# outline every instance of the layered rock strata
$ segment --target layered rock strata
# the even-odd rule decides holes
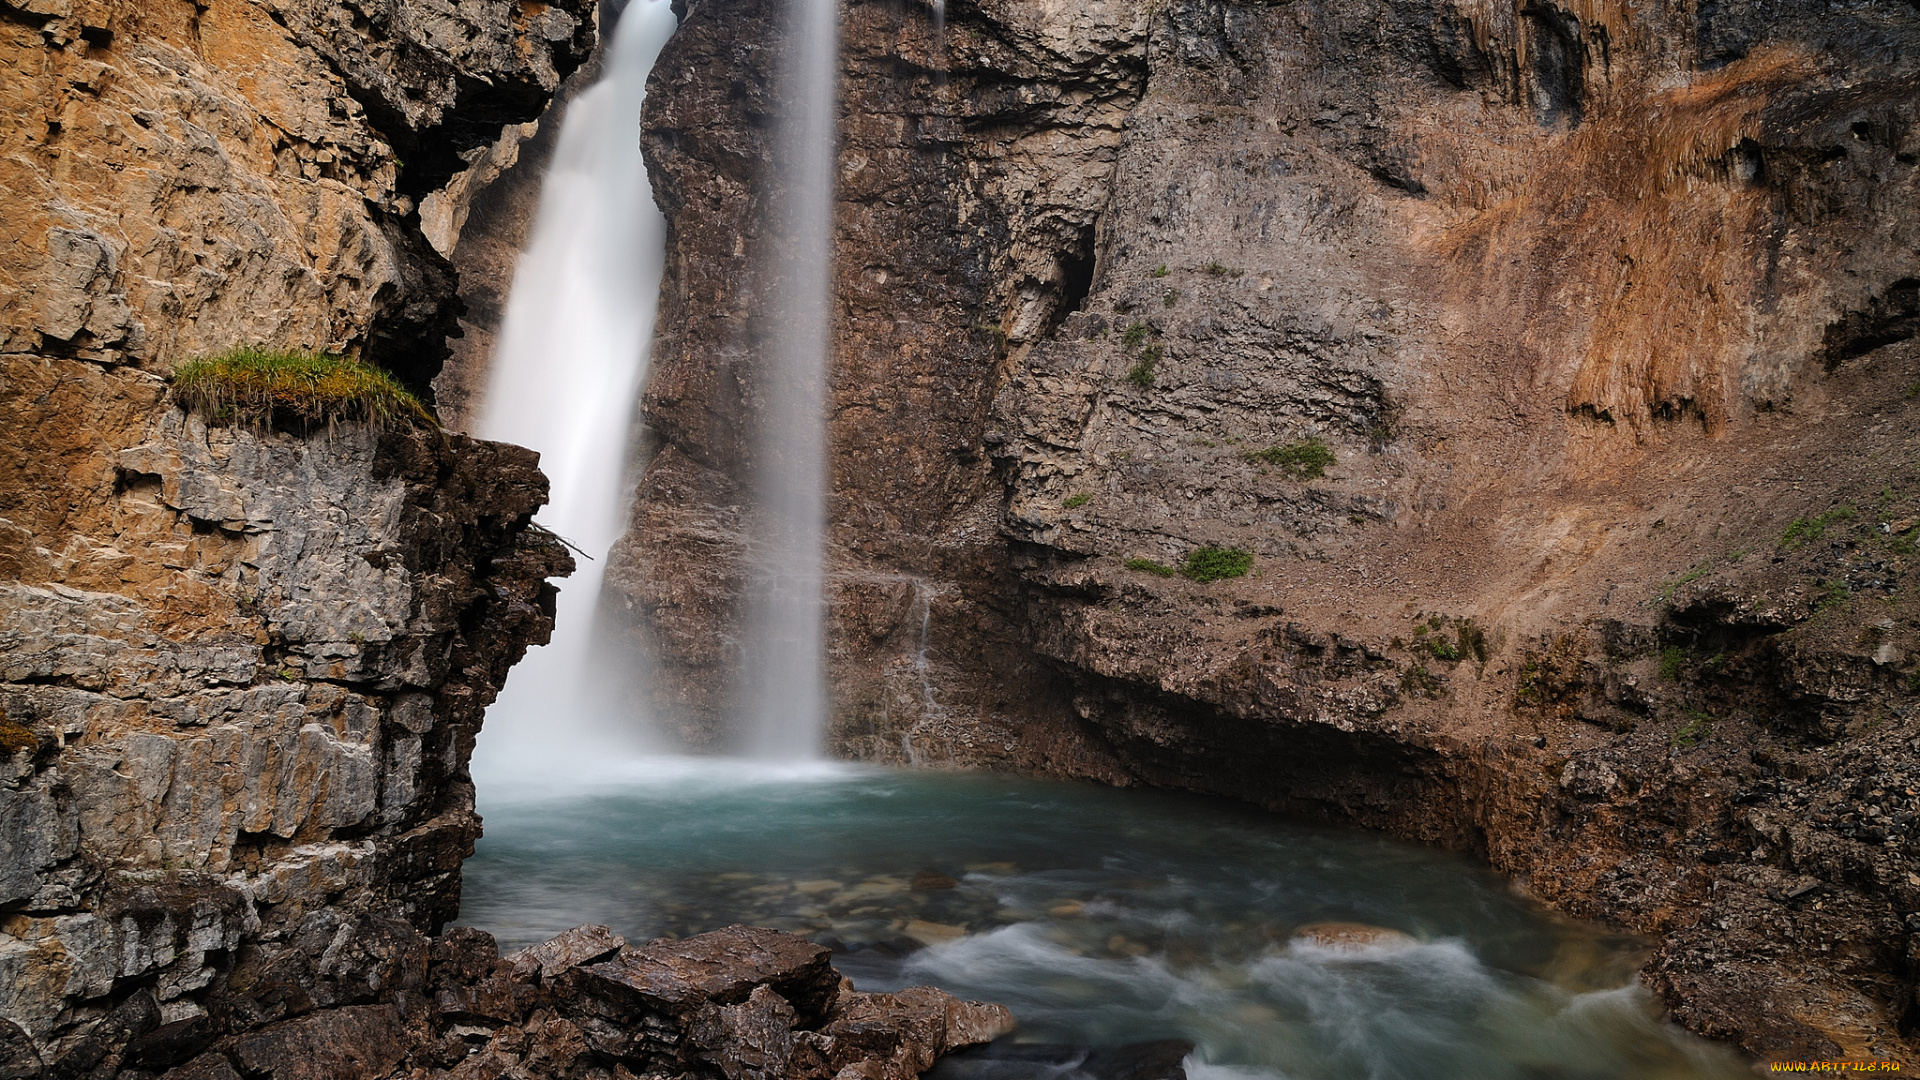
[[[560,544],[526,528],[546,489],[530,451],[411,429],[378,433],[357,425],[307,436],[207,427],[195,416],[157,407],[163,387],[149,376],[67,360],[13,358],[5,364],[7,426],[55,461],[5,484],[0,511],[8,578],[0,587],[0,736],[7,762],[0,814],[0,1012],[60,1075],[90,1073],[115,1062],[135,1021],[237,1033],[294,1013],[355,1000],[335,948],[389,951],[440,927],[459,910],[459,866],[481,830],[465,768],[484,712],[512,663],[550,631],[555,588],[545,580],[572,567]]]
[[[6,247],[0,257],[0,760],[0,995],[8,1075],[100,1075],[158,1068],[172,1049],[128,1050],[136,1036],[204,1041],[385,992],[364,957],[414,951],[459,908],[459,866],[480,830],[465,766],[483,712],[515,660],[550,631],[554,576],[570,567],[564,548],[527,528],[547,489],[533,453],[432,431],[344,425],[305,432],[213,426],[172,406],[164,379],[182,361],[242,344],[346,352],[382,365],[424,394],[438,369],[459,308],[450,267],[426,242],[417,209],[511,125],[533,119],[593,40],[585,3],[480,2],[338,6],[292,3],[129,4],[112,0],[28,0],[0,5],[0,172]]]
[[[834,740],[843,753],[881,760],[1004,766],[1216,792],[1480,852],[1553,904],[1660,936],[1648,974],[1686,1023],[1771,1058],[1893,1057],[1909,1053],[1920,945],[1912,786],[1915,624],[1902,578],[1913,558],[1920,203],[1920,16],[1910,5],[1649,7],[1368,1],[1331,7],[1197,0],[1038,5],[845,3],[832,437]],[[702,0],[655,68],[642,143],[671,229],[654,379],[643,404],[657,442],[610,578],[659,677],[659,703],[695,742],[724,742],[738,614],[761,347],[778,329],[754,321],[766,230],[752,193],[766,181],[778,10],[760,0]],[[1201,584],[1173,572],[1205,546],[1251,555],[1251,574]]]

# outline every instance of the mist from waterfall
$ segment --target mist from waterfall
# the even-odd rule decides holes
[[[827,483],[825,446],[832,267],[831,252],[834,173],[836,160],[837,6],[834,0],[790,0],[778,99],[782,102],[768,193],[774,252],[762,270],[768,307],[760,313],[764,331],[753,479],[756,506],[752,572],[743,656],[743,752],[766,761],[805,759],[820,754],[825,722],[823,558]]]
[[[535,519],[585,553],[573,575],[561,583],[553,639],[515,667],[488,717],[472,763],[475,775],[509,776],[575,763],[598,750],[629,753],[644,749],[647,728],[634,703],[616,701],[605,663],[596,663],[593,649],[595,613],[609,548],[623,533],[628,506],[623,481],[635,404],[644,380],[664,259],[665,220],[653,202],[639,146],[640,112],[648,72],[678,23],[667,0],[632,0],[618,20],[600,79],[567,104],[527,248],[517,264],[476,435],[535,448],[551,484],[550,502]]]

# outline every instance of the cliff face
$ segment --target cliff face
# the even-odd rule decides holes
[[[1024,768],[1217,792],[1479,851],[1554,904],[1661,936],[1648,974],[1686,1023],[1770,1057],[1902,1056],[1917,1003],[1912,772],[1915,618],[1904,584],[1920,486],[1913,459],[1920,230],[1920,16],[1910,5],[1633,7],[1367,2],[1331,7],[1228,2],[1005,4],[945,5],[845,3],[832,440],[834,740],[852,757]],[[610,570],[669,708],[693,741],[725,741],[729,625],[741,598],[742,512],[760,344],[775,332],[749,316],[765,234],[749,192],[764,174],[777,8],[759,0],[697,2],[653,75],[643,141],[672,233],[647,421],[657,438],[629,534]],[[1158,574],[1208,545],[1251,553],[1251,574],[1204,583]]]
[[[458,911],[460,864],[480,832],[465,766],[485,708],[515,660],[550,630],[553,589],[544,579],[572,565],[558,545],[522,531],[546,492],[530,451],[409,430],[377,435],[360,426],[312,438],[215,428],[160,404],[162,388],[152,377],[61,359],[13,358],[6,363],[6,425],[28,446],[61,451],[56,462],[11,460],[3,503],[7,581],[0,584],[0,727],[8,762],[0,807],[0,1015],[24,1030],[56,1070],[118,1065],[130,1039],[171,1023],[195,1052],[217,1035],[369,996],[365,972],[327,949],[423,939]]]
[[[525,529],[547,490],[530,451],[431,432],[350,425],[306,434],[212,426],[172,406],[163,377],[181,360],[243,344],[346,351],[380,363],[423,391],[438,369],[457,310],[450,267],[425,241],[416,209],[511,124],[531,120],[592,41],[584,6],[493,2],[340,7],[318,4],[151,5],[33,0],[0,6],[6,253],[0,260],[0,821],[0,1052],[9,1076],[160,1072],[239,1032],[336,1006],[389,1007],[399,975],[459,905],[458,867],[479,831],[465,764],[484,710],[515,660],[550,630],[554,576],[571,566],[562,547]]]
[[[380,363],[423,391],[438,370],[457,316],[452,274],[422,236],[416,207],[485,151],[506,124],[533,120],[561,79],[583,59],[593,35],[587,5],[479,1],[346,7],[319,3],[153,5],[104,0],[29,0],[0,8],[0,64],[6,71],[0,178],[10,198],[0,285],[0,351],[166,366],[241,341],[351,352]]]

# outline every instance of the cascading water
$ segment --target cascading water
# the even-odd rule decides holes
[[[838,33],[836,0],[792,0],[781,83],[784,108],[775,146],[776,164],[768,200],[775,243],[767,272],[762,396],[753,481],[758,510],[743,674],[745,736],[742,747],[751,757],[769,760],[807,759],[819,755],[827,701],[823,669],[823,558],[826,505],[825,406],[830,338],[831,252]]]
[[[622,479],[634,404],[645,374],[664,257],[664,220],[652,201],[639,145],[639,118],[648,72],[677,23],[667,0],[632,0],[617,23],[601,80],[578,95],[566,108],[552,165],[545,178],[530,242],[517,266],[477,434],[534,448],[552,485],[550,503],[536,519],[588,555],[562,587],[553,639],[517,666],[493,708],[473,763],[476,774],[511,775],[540,765],[574,763],[592,746],[635,749],[645,726],[612,712],[591,651],[594,614],[608,549],[623,531],[626,510]]]

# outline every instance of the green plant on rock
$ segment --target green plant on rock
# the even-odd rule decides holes
[[[1195,550],[1186,557],[1179,570],[1180,575],[1198,583],[1208,583],[1213,581],[1244,576],[1250,571],[1253,561],[1253,553],[1243,548],[1222,548],[1211,544]]]
[[[1063,506],[1067,509],[1075,509],[1085,505],[1093,499],[1093,493],[1082,492],[1071,495],[1063,501]]]
[[[1248,460],[1277,467],[1292,479],[1301,480],[1324,477],[1326,468],[1336,463],[1336,457],[1332,449],[1316,435],[1308,438],[1249,452],[1245,456]]]
[[[1815,604],[1816,610],[1825,610],[1845,604],[1852,596],[1850,588],[1844,577],[1835,577],[1819,583],[1819,598]]]
[[[1167,264],[1162,263],[1150,274],[1154,278],[1163,278],[1169,276],[1170,272]]]
[[[173,389],[185,407],[217,423],[244,423],[262,427],[278,419],[310,424],[358,421],[380,426],[398,423],[437,427],[437,421],[418,399],[386,372],[362,361],[342,356],[244,346],[213,356],[186,361],[172,374]]]
[[[1408,692],[1416,695],[1437,696],[1443,686],[1442,681],[1424,666],[1416,664],[1409,668],[1401,677],[1402,688]]]
[[[1140,572],[1163,578],[1170,578],[1177,573],[1175,568],[1153,560],[1141,557],[1128,558],[1124,564],[1125,568],[1132,571]]]
[[[1137,347],[1145,342],[1149,333],[1149,327],[1143,322],[1136,321],[1127,325],[1122,334],[1122,344],[1129,349]]]
[[[1829,528],[1839,523],[1852,520],[1857,514],[1851,505],[1843,505],[1814,516],[1799,518],[1790,523],[1780,539],[1779,546],[1787,550],[1794,550],[1808,543],[1821,539]]]
[[[1163,293],[1162,300],[1165,307],[1171,308],[1177,305],[1180,295],[1177,289],[1169,288]]]
[[[1670,646],[1662,651],[1658,669],[1658,677],[1665,681],[1677,681],[1684,667],[1687,659],[1687,651],[1679,646]]]
[[[1206,273],[1213,276],[1238,278],[1243,275],[1244,271],[1240,269],[1228,267],[1216,261],[1208,264],[1205,268]]]
[[[1128,382],[1141,389],[1151,389],[1155,383],[1156,369],[1157,363],[1164,354],[1164,346],[1154,345],[1144,350],[1139,361],[1130,368],[1125,377]]]
[[[1714,718],[1711,714],[1695,708],[1689,708],[1685,710],[1689,718],[1687,723],[1676,730],[1671,740],[1671,745],[1677,748],[1686,748],[1697,744],[1711,732]]]

